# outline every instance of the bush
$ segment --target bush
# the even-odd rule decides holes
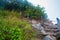
[[[4,10],[0,10],[0,17],[8,18],[6,17],[10,16],[15,17],[13,16],[19,17],[21,15],[17,14],[19,13],[13,10],[12,11]]]
[[[23,30],[18,27],[18,25],[13,26],[15,25],[11,24],[9,24],[9,22],[5,19],[0,19],[0,40],[23,40],[24,36],[23,35]]]
[[[29,24],[27,23],[29,22],[23,21],[22,21],[16,17],[12,17],[8,16],[7,18],[1,17],[0,18],[1,18],[0,21],[0,40],[30,40],[32,36],[32,35],[33,31],[32,33],[31,28]],[[21,29],[21,27],[22,27],[22,28]]]

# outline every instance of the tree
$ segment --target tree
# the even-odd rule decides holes
[[[18,11],[22,13],[21,15],[24,17],[30,16],[29,17],[29,18],[34,19],[42,19],[43,17],[43,19],[48,17],[47,16],[43,7],[38,6],[40,5],[36,6],[32,5],[32,3],[31,3],[26,0],[9,0],[7,1],[7,0],[3,2],[5,2],[4,9],[12,11],[10,10],[13,10]]]
[[[25,12],[25,16],[28,16],[32,19],[44,19],[45,18],[46,19],[47,18],[47,14],[45,12],[44,8],[42,8],[39,6],[30,6],[32,7],[27,7],[26,11]]]

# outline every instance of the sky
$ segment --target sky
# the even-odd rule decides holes
[[[45,8],[47,14],[49,19],[53,21],[53,23],[58,23],[56,21],[56,17],[60,18],[60,0],[27,0],[30,2],[34,5],[37,6],[35,5],[40,5],[40,6]]]

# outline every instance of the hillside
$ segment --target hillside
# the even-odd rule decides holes
[[[0,40],[44,40],[47,35],[47,37],[50,36],[50,37],[52,36],[53,38],[52,40],[55,39],[55,36],[57,36],[57,34],[56,33],[59,33],[58,31],[60,31],[59,28],[57,28],[57,25],[56,25],[50,22],[50,20],[48,20],[48,15],[45,13],[45,10],[44,7],[40,7],[39,5],[37,6],[32,5],[33,4],[27,1],[27,0],[0,0]],[[57,37],[58,40],[60,38],[60,36]],[[60,35],[60,34],[59,35]]]

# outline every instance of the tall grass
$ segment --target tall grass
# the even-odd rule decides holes
[[[10,16],[14,17],[13,16],[19,17],[20,16],[19,13],[13,10],[12,11],[4,10],[0,10],[0,16],[6,17]]]
[[[20,15],[16,12],[12,11],[0,10],[0,40],[30,40],[32,36],[33,32],[32,33],[31,26],[27,23],[29,22],[24,21],[20,21],[22,20],[18,18],[19,16]]]

